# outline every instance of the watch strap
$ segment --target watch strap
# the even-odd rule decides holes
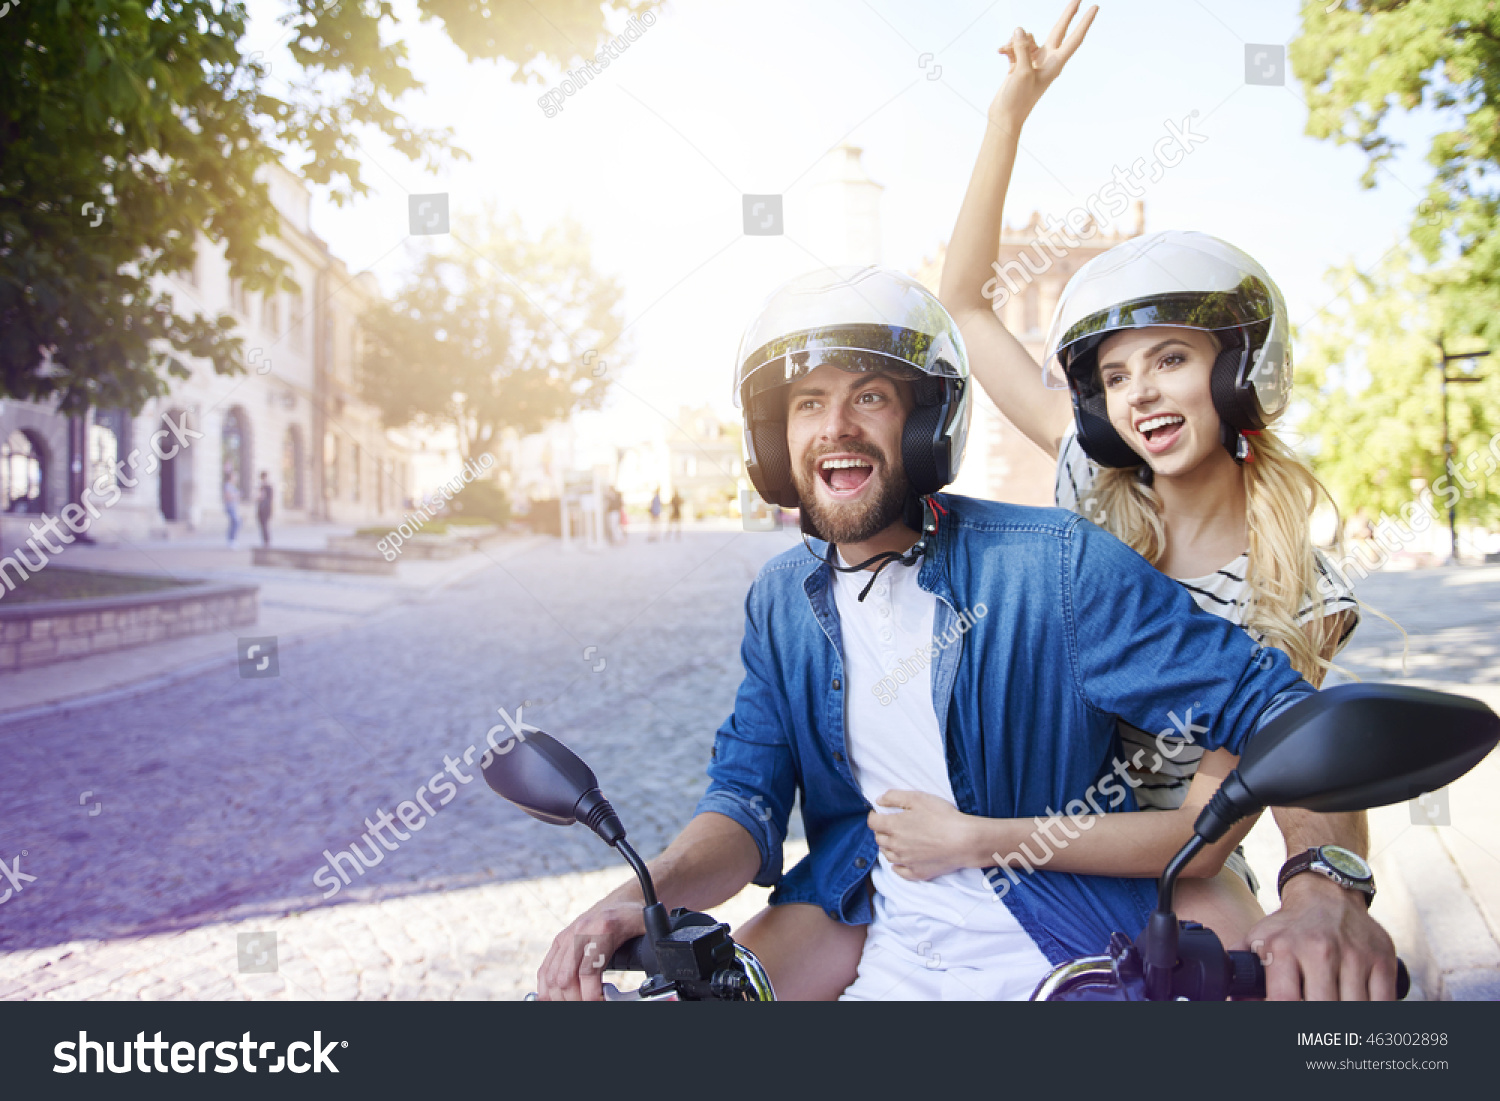
[[[1317,872],[1347,890],[1355,891],[1363,896],[1367,908],[1371,905],[1375,891],[1373,879],[1364,884],[1354,881],[1338,872],[1323,858],[1320,848],[1310,848],[1287,860],[1282,867],[1277,879],[1278,899],[1283,894],[1286,883],[1298,874],[1310,871]]]

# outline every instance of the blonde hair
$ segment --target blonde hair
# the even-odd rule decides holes
[[[1250,598],[1244,610],[1244,628],[1287,654],[1293,667],[1313,684],[1319,684],[1333,664],[1321,654],[1328,639],[1317,642],[1297,624],[1297,617],[1310,600],[1321,601],[1319,578],[1310,531],[1310,520],[1320,493],[1338,510],[1330,495],[1305,462],[1270,430],[1246,437],[1252,456],[1241,467],[1246,503],[1249,565],[1246,578]],[[1140,482],[1134,469],[1107,468],[1101,472],[1095,491],[1100,513],[1098,523],[1158,567],[1166,549],[1166,530],[1161,514],[1161,499],[1152,486]],[[1325,619],[1325,632],[1334,626]]]

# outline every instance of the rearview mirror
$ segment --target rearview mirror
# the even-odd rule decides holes
[[[586,793],[599,787],[595,774],[576,754],[544,732],[528,730],[524,737],[514,742],[508,752],[489,752],[482,772],[490,788],[535,818],[553,825],[569,826],[577,822],[577,806]]]
[[[1348,684],[1321,690],[1289,708],[1248,741],[1240,761],[1198,820],[1194,831],[1212,843],[1234,822],[1267,806],[1295,806],[1326,813],[1362,810],[1415,798],[1460,778],[1500,743],[1500,719],[1487,705],[1471,698],[1419,688],[1384,684]]]

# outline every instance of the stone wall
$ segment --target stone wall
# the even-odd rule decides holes
[[[258,585],[205,583],[169,590],[92,599],[8,604],[0,603],[0,672],[10,672],[149,643],[253,625],[258,620]]]

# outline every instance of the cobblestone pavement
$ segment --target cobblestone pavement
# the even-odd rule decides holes
[[[743,593],[761,562],[792,542],[790,536],[726,532],[590,555],[541,548],[353,629],[282,650],[278,678],[241,679],[235,670],[193,678],[137,699],[0,727],[0,860],[19,856],[23,888],[0,907],[0,998],[513,998],[523,995],[555,930],[626,875],[610,851],[582,829],[560,830],[529,819],[476,783],[457,783],[457,795],[411,836],[328,902],[312,879],[330,850],[348,849],[382,808],[391,813],[452,760],[465,775],[464,756],[506,710],[563,738],[591,762],[643,853],[656,853],[684,823],[702,789],[708,749],[738,685]],[[1433,681],[1500,684],[1500,568],[1379,575],[1360,585],[1362,595],[1411,634],[1410,677]],[[1382,680],[1399,676],[1400,635],[1369,617],[1345,656],[1350,669]],[[752,890],[720,914],[736,921],[765,896]]]
[[[277,677],[242,679],[236,669],[199,676],[137,698],[0,727],[0,857],[33,879],[0,906],[0,998],[171,997],[515,997],[525,992],[548,941],[565,922],[628,873],[610,850],[583,829],[562,830],[532,820],[490,792],[478,776],[477,753],[502,709],[565,740],[593,765],[641,851],[654,854],[684,825],[701,792],[712,734],[734,703],[745,591],[762,561],[792,544],[793,536],[730,531],[647,545],[639,536],[611,553],[561,553],[551,543],[345,632],[282,649]],[[391,814],[446,766],[469,778],[445,807],[438,784],[427,794],[434,816],[327,903],[313,879],[329,850],[348,850],[383,809]],[[277,971],[240,971],[269,960],[261,939],[240,959],[239,936],[275,933]]]

